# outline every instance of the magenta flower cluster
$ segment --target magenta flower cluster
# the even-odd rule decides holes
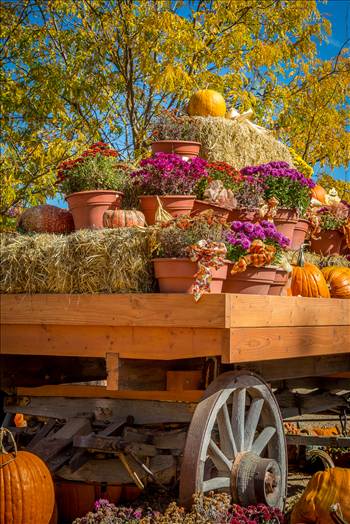
[[[176,154],[158,153],[153,157],[145,159],[140,162],[141,169],[131,173],[140,192],[145,195],[189,195],[193,193],[196,185],[201,178],[208,176],[206,168],[207,164],[206,160],[199,158],[193,158],[186,161]]]
[[[290,240],[282,234],[278,232],[274,224],[271,222],[264,220],[257,224],[254,224],[248,221],[243,222],[237,221],[232,222],[231,226],[231,230],[226,233],[226,241],[232,246],[236,246],[247,251],[250,247],[252,242],[257,239],[271,243],[282,249],[283,249],[289,246]]]
[[[241,172],[248,180],[253,181],[258,177],[263,184],[265,179],[270,176],[276,178],[282,177],[286,177],[293,181],[297,182],[301,185],[309,188],[313,188],[316,184],[309,178],[307,178],[301,173],[295,169],[290,167],[288,163],[281,161],[277,161],[268,163],[255,166],[248,166],[242,169]]]
[[[232,509],[232,519],[230,520],[230,524],[260,524],[264,523],[275,524],[285,524],[285,518],[282,512],[277,508],[269,507],[263,504],[258,504],[255,506],[252,505],[245,508],[237,505],[234,505]]]

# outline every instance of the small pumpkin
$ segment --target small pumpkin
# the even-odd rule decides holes
[[[321,270],[314,265],[310,263],[305,262],[304,257],[303,248],[301,247],[299,251],[297,265],[292,268],[291,295],[296,296],[323,298],[330,298],[330,293],[325,279]]]
[[[291,524],[310,523],[335,524],[331,516],[330,511],[331,506],[338,502],[345,522],[350,522],[350,506],[349,502],[350,486],[350,469],[336,467],[332,467],[323,471],[316,472],[309,482],[303,494],[294,507],[291,516]]]
[[[38,456],[26,451],[18,451],[13,437],[10,431],[5,428],[0,428],[0,524],[7,524],[11,523],[16,524],[48,524],[54,512],[55,498],[54,487],[50,471],[45,464]],[[5,434],[9,435],[14,447],[14,452],[7,452],[4,447],[4,441]]]
[[[145,225],[145,218],[144,214],[140,211],[136,210],[129,210],[118,209],[114,210],[109,210],[104,212],[103,219],[103,226],[106,228],[134,227],[143,226]]]
[[[225,117],[226,113],[226,105],[225,100],[221,94],[214,90],[207,89],[205,90],[200,90],[194,93],[191,98],[188,105],[187,111],[190,116],[204,116],[221,117]]]
[[[17,226],[25,232],[45,233],[64,234],[74,232],[74,223],[72,214],[68,210],[60,208],[56,206],[48,205],[39,205],[25,210],[19,218]]]
[[[330,291],[331,297],[335,298],[339,298],[350,299],[350,268],[342,267],[330,266],[332,267],[326,267],[321,270],[329,287]]]
[[[327,193],[325,189],[321,186],[319,185],[315,185],[311,190],[311,197],[317,200],[322,203],[325,203],[326,201],[326,197]]]

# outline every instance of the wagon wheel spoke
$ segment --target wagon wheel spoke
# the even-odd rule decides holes
[[[252,446],[252,451],[258,455],[260,456],[262,452],[276,432],[276,428],[269,426],[264,428],[258,437],[257,437]]]
[[[232,430],[235,437],[236,444],[238,453],[239,452],[244,450],[244,431],[245,415],[246,393],[246,388],[235,390],[233,394],[232,409]]]
[[[230,478],[228,477],[215,477],[210,479],[203,482],[203,488],[202,490],[204,493],[210,491],[218,489],[225,489],[230,488]]]
[[[261,414],[262,408],[264,403],[264,399],[256,398],[252,400],[247,417],[245,427],[244,440],[245,446],[245,450],[250,450],[252,446],[255,434],[257,427]]]
[[[224,404],[218,414],[217,419],[218,428],[219,432],[220,444],[221,449],[227,457],[232,459],[237,456],[237,449],[233,433],[227,404]]]
[[[215,442],[211,439],[209,443],[208,450],[208,455],[211,459],[217,469],[221,474],[225,473],[228,478],[232,467],[232,461],[229,460],[220,449]]]

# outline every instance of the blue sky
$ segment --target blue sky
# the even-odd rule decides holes
[[[332,35],[329,37],[328,42],[323,42],[319,46],[319,56],[324,59],[329,59],[337,55],[339,50],[346,40],[350,38],[350,0],[329,0],[326,4],[323,2],[318,0],[318,7],[321,13],[326,15],[332,24]],[[350,165],[346,168],[336,168],[327,172],[335,178],[350,181]],[[54,199],[48,199],[48,203],[49,203],[63,207],[67,207],[66,202],[58,196]],[[315,165],[315,173],[317,174],[318,169]],[[350,41],[347,46],[350,47]],[[309,0],[303,0],[306,2]]]

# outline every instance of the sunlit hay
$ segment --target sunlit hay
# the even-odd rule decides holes
[[[304,251],[304,257],[306,262],[313,264],[322,269],[322,268],[331,266],[346,267],[350,267],[350,262],[345,256],[337,255],[333,255],[325,256],[312,252]],[[294,251],[288,250],[287,255],[288,261],[294,264],[296,264],[298,256],[298,251]]]
[[[152,254],[155,248],[154,234],[152,228],[121,228],[112,230],[107,229],[96,231],[82,230],[70,235],[37,234],[33,235],[3,235],[1,242],[1,257],[2,263],[0,283],[0,292],[5,293],[113,293],[150,292],[153,287]]]
[[[158,134],[157,139],[167,140],[176,139],[191,140],[201,142],[201,149],[200,156],[210,161],[224,161],[239,169],[251,165],[255,165],[272,161],[285,161],[293,166],[293,162],[288,147],[278,141],[271,132],[260,132],[245,121],[240,122],[220,117],[183,117],[177,118],[162,116],[160,127],[155,129]]]

